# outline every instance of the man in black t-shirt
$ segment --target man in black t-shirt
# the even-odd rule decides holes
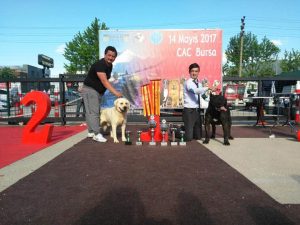
[[[113,94],[117,97],[122,97],[122,93],[118,92],[110,83],[108,80],[111,76],[113,66],[112,64],[117,56],[117,52],[115,48],[109,45],[105,50],[105,54],[103,58],[94,63],[91,67],[86,78],[85,77],[84,83],[81,94],[83,98],[86,111],[85,115],[88,128],[88,136],[99,142],[105,142],[107,141],[100,132],[100,104],[101,98],[107,89]]]

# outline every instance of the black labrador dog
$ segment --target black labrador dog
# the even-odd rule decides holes
[[[210,98],[209,105],[206,111],[205,116],[205,139],[202,144],[208,144],[210,139],[209,137],[210,129],[210,125],[212,125],[212,131],[211,138],[213,139],[215,138],[216,126],[221,124],[223,129],[224,143],[224,145],[230,145],[229,140],[230,138],[232,141],[233,137],[231,135],[231,127],[232,123],[231,119],[230,110],[228,106],[227,107],[227,102],[226,98],[222,95],[212,95],[211,93]]]

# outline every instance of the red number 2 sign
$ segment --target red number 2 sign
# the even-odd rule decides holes
[[[22,143],[28,143],[26,144],[33,143],[44,144],[49,142],[51,139],[53,129],[53,125],[48,125],[50,124],[45,125],[41,130],[37,131],[35,131],[35,130],[40,123],[42,121],[47,117],[51,109],[51,104],[50,99],[46,93],[38,91],[34,91],[27,93],[21,101],[21,104],[28,106],[34,103],[36,104],[36,112],[34,113],[29,121],[23,130],[22,141]]]

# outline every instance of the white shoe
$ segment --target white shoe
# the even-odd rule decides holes
[[[96,135],[94,135],[93,140],[99,142],[106,142],[107,141],[106,137],[105,139],[101,133],[100,133]]]
[[[91,132],[90,134],[90,131],[87,135],[88,138],[92,138],[96,135],[95,134]]]

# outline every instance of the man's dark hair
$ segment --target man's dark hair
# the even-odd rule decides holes
[[[194,63],[190,65],[189,68],[189,72],[194,68],[198,68],[200,71],[200,66],[196,63]]]
[[[112,46],[107,46],[104,53],[107,54],[108,51],[111,51],[115,53],[117,57],[118,52],[117,54],[117,52],[116,48]]]

